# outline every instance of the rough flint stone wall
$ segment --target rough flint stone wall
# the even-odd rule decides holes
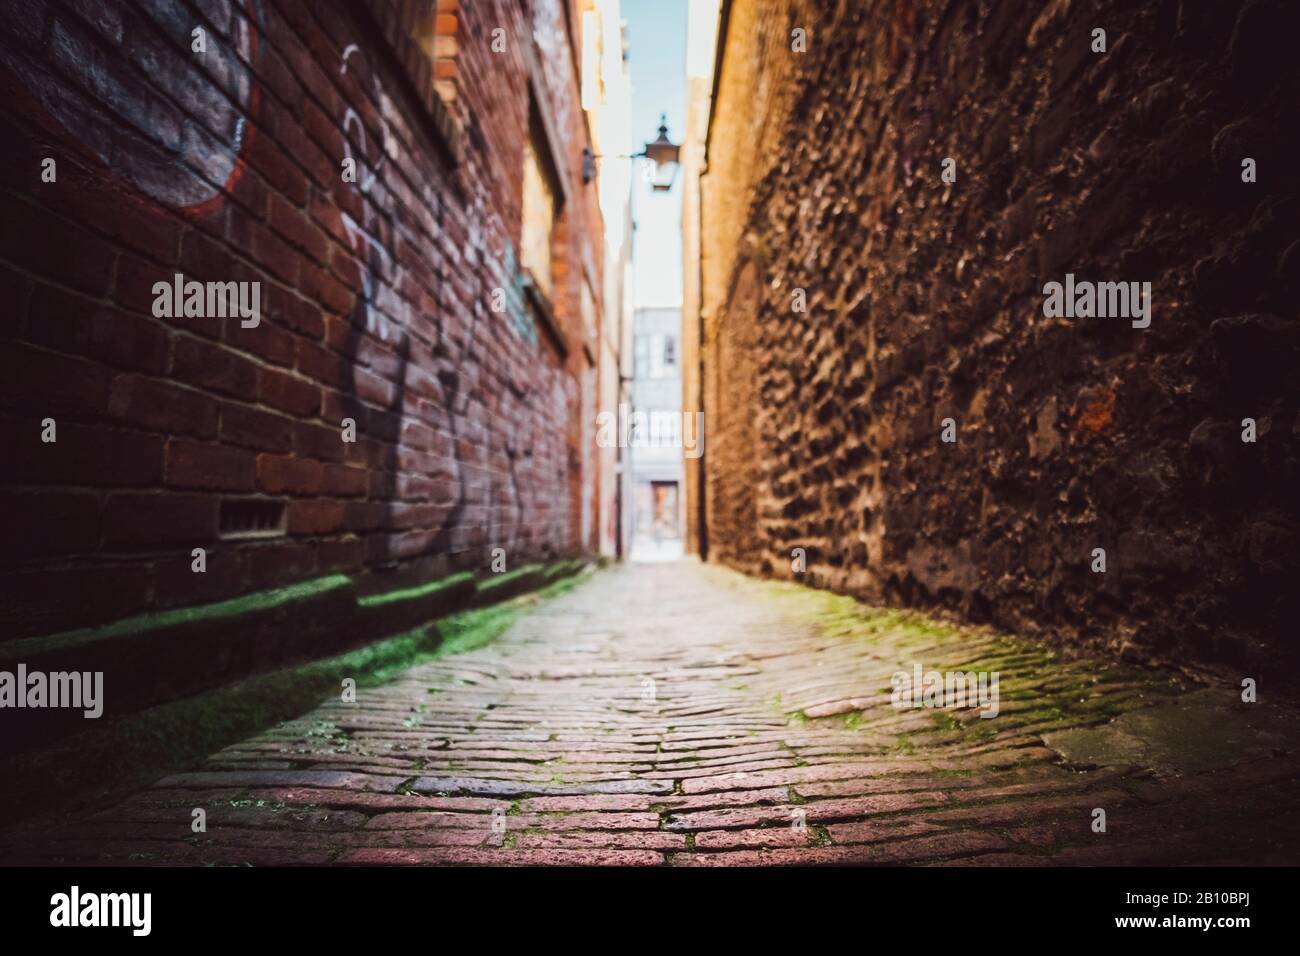
[[[1300,7],[1287,2],[889,2],[732,4],[702,192],[709,556],[737,566],[789,577],[792,548],[808,549],[807,580],[821,586],[932,608],[1077,645],[1095,643],[1125,656],[1265,662],[1293,658],[1300,558],[1300,374],[1300,204],[1296,33]],[[1152,282],[1153,320],[1143,331],[1123,319],[1044,319],[1042,287],[1070,272],[1082,280]],[[808,53],[790,53],[792,28],[807,29]],[[1258,182],[1242,182],[1242,158],[1258,161]],[[1258,442],[1241,442],[1244,417],[1258,421]],[[735,356],[752,342],[753,383]],[[956,420],[957,443],[939,441],[943,419]],[[956,159],[957,182],[940,181],[943,158]],[[1092,549],[1106,549],[1107,572],[1091,572]],[[1106,29],[1107,53],[1091,51],[1093,29]],[[791,311],[796,288],[807,291],[807,314]],[[753,416],[738,413],[754,395]]]

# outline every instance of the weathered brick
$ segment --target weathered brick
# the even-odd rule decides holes
[[[260,408],[232,403],[223,403],[220,409],[219,437],[223,443],[269,451],[290,452],[293,448],[293,437],[297,426],[293,419]]]
[[[32,492],[10,493],[0,497],[0,522],[12,540],[21,545],[21,550],[7,548],[0,552],[0,562],[13,562],[27,558],[46,558],[63,554],[77,554],[97,550],[99,536],[99,519],[101,507],[98,495],[81,492],[40,491]]]
[[[254,588],[264,588],[306,578],[316,573],[318,565],[316,548],[309,544],[297,545],[266,545],[248,549],[246,557],[249,579]]]
[[[217,420],[217,401],[197,391],[180,388],[165,381],[133,375],[122,375],[113,379],[108,404],[109,415],[125,423],[154,430],[176,432],[199,438],[209,439],[215,436]]]
[[[250,491],[254,488],[256,473],[256,460],[254,452],[245,449],[224,447],[220,445],[173,440],[167,443],[164,478],[166,484],[173,487],[237,491]]]
[[[184,384],[250,401],[258,396],[258,367],[254,362],[230,349],[186,336],[178,336],[173,344],[170,377]]]
[[[322,489],[324,493],[341,497],[355,497],[366,494],[368,486],[367,471],[362,467],[328,464],[324,466]]]
[[[165,327],[155,320],[105,306],[97,302],[42,283],[35,283],[29,306],[31,319],[26,336],[33,343],[51,349],[84,356],[123,369],[160,375],[166,368],[169,337]]]
[[[328,249],[326,239],[320,230],[312,223],[303,209],[292,206],[278,194],[273,194],[270,201],[270,225],[291,244],[304,252],[318,262],[325,261]]]
[[[342,501],[327,499],[295,500],[290,503],[288,517],[288,530],[290,534],[301,535],[318,535],[331,533],[341,529],[344,509]]]
[[[298,336],[268,318],[264,308],[263,320],[255,327],[245,328],[238,322],[227,323],[223,340],[229,346],[258,357],[268,363],[287,368],[293,366],[297,350]]]
[[[341,462],[358,457],[350,452],[357,446],[343,441],[343,428],[336,426],[299,423],[295,426],[293,440],[293,451],[303,457],[316,458],[324,461]]]
[[[161,607],[192,605],[197,602],[215,601],[241,591],[244,579],[244,556],[238,549],[218,543],[205,546],[205,571],[199,572],[193,571],[194,559],[191,549],[160,557],[154,563],[154,603]]]
[[[52,213],[44,212],[29,203],[19,200],[9,202],[6,212],[6,228],[0,232],[0,254],[26,267],[39,276],[70,286],[88,295],[100,297],[108,292],[118,251],[105,239]]]
[[[3,377],[6,381],[23,383],[23,389],[4,396],[5,403],[29,410],[40,417],[56,417],[64,413],[78,418],[102,414],[107,398],[110,373],[103,366],[93,362],[19,344],[9,344],[2,360]]]
[[[0,640],[27,637],[90,624],[98,624],[124,616],[144,604],[150,588],[151,566],[138,562],[129,564],[93,564],[78,567],[14,571],[0,576]],[[76,595],[76,601],[69,600],[69,595]]]
[[[260,400],[265,404],[301,416],[313,416],[319,413],[321,401],[320,387],[307,379],[298,377],[286,372],[263,367],[261,371],[258,393]]]
[[[258,488],[268,493],[317,494],[321,492],[323,479],[321,462],[287,455],[261,454],[257,458],[256,472]]]
[[[217,499],[205,495],[154,493],[132,493],[122,492],[108,495],[104,511],[104,550],[153,549],[183,543],[202,543],[216,538],[218,506]]]
[[[150,485],[161,480],[163,440],[158,436],[98,425],[88,425],[71,422],[57,423],[57,442],[42,443],[40,421],[0,415],[0,441],[13,452],[7,476],[15,482],[88,485]]]
[[[332,538],[319,542],[316,546],[318,562],[318,569],[321,573],[359,570],[365,564],[365,543],[357,538]]]

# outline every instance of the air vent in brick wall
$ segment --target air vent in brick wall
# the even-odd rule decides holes
[[[222,538],[233,539],[271,537],[285,535],[285,504],[281,501],[261,499],[227,499],[220,502],[219,533]]]

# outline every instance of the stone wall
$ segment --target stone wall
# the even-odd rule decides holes
[[[975,0],[811,3],[756,0],[729,4],[702,186],[702,308],[707,428],[707,537],[709,556],[748,570],[791,577],[793,549],[806,549],[804,581],[869,597],[934,609],[1133,658],[1218,659],[1261,668],[1292,664],[1300,562],[1300,375],[1300,203],[1297,63],[1292,50],[1300,6],[1276,0],[1004,3]],[[1044,286],[1076,279],[1152,283],[1149,328],[1120,317],[1045,317]],[[1245,159],[1256,160],[1257,181],[1243,182]],[[1242,441],[1245,418],[1254,419],[1258,440]]]

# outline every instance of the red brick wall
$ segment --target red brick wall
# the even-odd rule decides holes
[[[594,187],[581,183],[580,156],[588,137],[572,58],[578,24],[558,0],[453,3],[457,42],[453,96],[438,96],[430,62],[407,37],[428,4],[401,0],[326,5],[297,0],[34,1],[9,10],[0,25],[3,223],[0,227],[0,437],[5,451],[0,500],[0,637],[24,637],[155,608],[212,600],[325,574],[398,567],[420,575],[487,566],[491,547],[506,547],[510,564],[582,550],[582,463],[580,285],[584,271],[600,269],[600,222]],[[550,115],[568,198],[558,218],[554,312],[565,347],[538,325],[520,293],[516,262],[520,234],[522,154],[528,127],[530,58],[541,110]],[[155,319],[153,286],[178,272],[188,280],[260,282],[263,315],[256,329],[231,318]],[[287,506],[285,535],[234,542],[219,537],[220,502],[227,498],[276,500]],[[341,163],[349,155],[359,159],[359,182],[342,182]],[[209,551],[205,575],[189,570],[194,547]],[[206,53],[191,52],[191,30],[206,29]],[[56,420],[57,442],[41,442],[41,421]],[[340,438],[345,417],[358,423],[355,445]],[[41,181],[43,159],[56,160],[57,182]],[[496,28],[504,30],[506,53],[489,50]],[[492,310],[495,289],[506,290],[507,312]]]

